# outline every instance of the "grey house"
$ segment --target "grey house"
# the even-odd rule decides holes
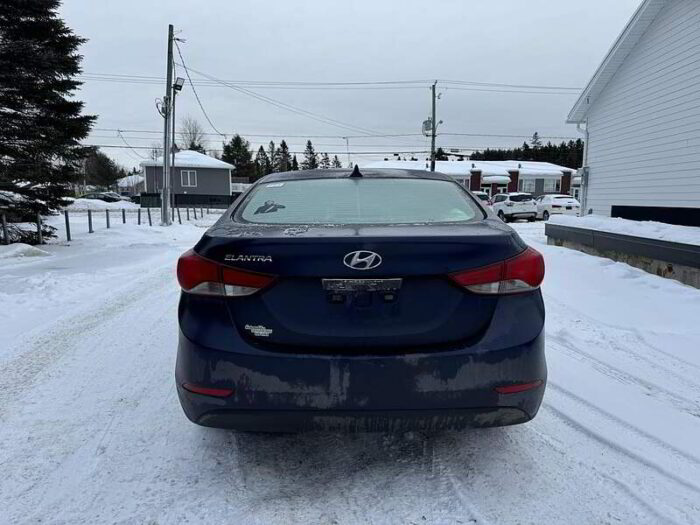
[[[171,169],[171,192],[173,205],[228,205],[231,201],[232,190],[231,183],[231,170],[235,167],[230,164],[204,154],[190,150],[176,152],[174,165]],[[163,161],[162,157],[155,160],[148,160],[141,163],[145,180],[144,192],[146,196],[151,196],[155,199],[163,187]]]

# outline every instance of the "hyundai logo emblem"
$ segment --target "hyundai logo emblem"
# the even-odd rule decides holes
[[[343,260],[344,265],[355,270],[370,270],[378,267],[382,262],[382,257],[377,253],[370,251],[356,251],[346,254]]]

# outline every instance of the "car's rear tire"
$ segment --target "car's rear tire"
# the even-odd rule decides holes
[[[543,213],[543,219],[544,221],[548,221],[550,217],[550,215],[548,211],[546,209]]]
[[[501,210],[499,210],[497,214],[497,215],[503,222],[507,222],[506,218],[503,211]]]

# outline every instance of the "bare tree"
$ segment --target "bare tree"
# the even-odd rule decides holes
[[[205,148],[205,134],[204,129],[198,121],[190,116],[186,116],[181,120],[179,132],[181,142],[185,149],[189,149],[204,152]]]
[[[151,160],[156,160],[160,157],[162,157],[162,146],[159,144],[155,142],[151,144],[151,148],[149,152],[149,156]]]

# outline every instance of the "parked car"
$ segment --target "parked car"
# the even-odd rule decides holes
[[[478,198],[486,205],[490,206],[491,202],[490,197],[488,193],[483,191],[472,191],[472,194]]]
[[[377,169],[361,173],[357,170],[313,170],[270,174],[251,186],[177,263],[177,277],[182,290],[178,312],[180,333],[175,378],[180,402],[188,418],[199,425],[250,431],[447,429],[512,425],[527,422],[536,415],[544,393],[547,374],[544,351],[544,306],[540,288],[544,275],[544,259],[449,176],[421,171]]]
[[[492,209],[497,216],[506,222],[518,219],[526,219],[530,221],[534,221],[537,214],[537,207],[532,195],[528,193],[503,193],[495,196],[492,201]]]
[[[121,196],[113,192],[92,192],[94,193],[89,193],[81,196],[80,198],[84,199],[88,199],[99,200],[106,202],[118,202],[122,200]]]
[[[580,209],[580,205],[579,201],[569,195],[542,195],[536,199],[537,211],[537,217],[547,221],[551,215],[556,214],[575,215],[579,215]]]

